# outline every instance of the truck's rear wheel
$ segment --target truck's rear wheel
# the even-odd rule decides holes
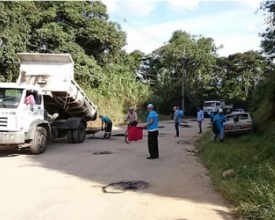
[[[72,130],[68,130],[67,133],[66,137],[67,135],[67,141],[70,143],[74,143],[73,139]]]
[[[32,154],[39,154],[43,153],[46,149],[47,145],[47,134],[48,136],[46,129],[43,127],[37,127],[35,132],[34,135],[34,139],[31,141],[30,146],[30,150]]]
[[[74,143],[83,143],[86,137],[86,126],[82,123],[80,123],[77,129],[72,130],[72,139]]]

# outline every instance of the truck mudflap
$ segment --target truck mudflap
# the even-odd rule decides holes
[[[25,142],[25,136],[24,132],[0,132],[0,145],[11,145],[24,144]]]

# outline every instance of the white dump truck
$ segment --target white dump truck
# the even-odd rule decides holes
[[[211,113],[212,111],[213,113],[217,112],[217,110],[221,108],[226,109],[233,109],[233,104],[229,105],[226,105],[224,100],[222,99],[218,99],[220,100],[216,100],[206,101],[204,102],[203,109],[205,116],[209,116]]]
[[[40,154],[44,152],[48,144],[55,138],[62,138],[67,137],[68,142],[73,143],[82,143],[86,137],[86,132],[87,122],[96,120],[97,116],[97,107],[87,96],[74,80],[74,63],[70,54],[51,54],[29,53],[19,53],[18,56],[21,61],[20,68],[20,73],[16,83],[0,83],[0,145],[13,146],[17,146],[20,148],[30,148],[31,153],[36,154]],[[28,100],[34,100],[34,102],[28,102]]]

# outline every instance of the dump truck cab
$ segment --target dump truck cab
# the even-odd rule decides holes
[[[24,148],[24,145],[29,145],[32,140],[37,126],[43,126],[47,133],[47,141],[49,142],[51,138],[50,127],[48,122],[45,117],[45,113],[43,96],[43,92],[39,87],[33,86],[20,85],[16,83],[0,83],[0,145],[17,145]],[[32,110],[30,107],[25,101],[26,95],[32,94],[35,100],[35,105],[34,103]]]
[[[0,83],[0,145],[16,145],[20,147],[29,147],[32,153],[39,154],[44,152],[48,143],[54,138],[60,138],[67,137],[68,143],[82,143],[86,137],[86,132],[87,122],[96,120],[97,116],[97,107],[87,96],[74,79],[74,63],[70,54],[51,54],[29,53],[19,53],[18,56],[21,61],[19,76],[16,83]],[[26,103],[26,97],[31,94],[34,99],[34,103],[30,104]],[[52,121],[51,115],[56,115]]]

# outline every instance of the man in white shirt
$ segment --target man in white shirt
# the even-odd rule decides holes
[[[129,106],[128,113],[125,118],[125,121],[128,121],[129,119],[129,125],[132,126],[137,126],[138,122],[138,118],[137,114],[134,110],[134,107],[131,106],[130,108]]]

